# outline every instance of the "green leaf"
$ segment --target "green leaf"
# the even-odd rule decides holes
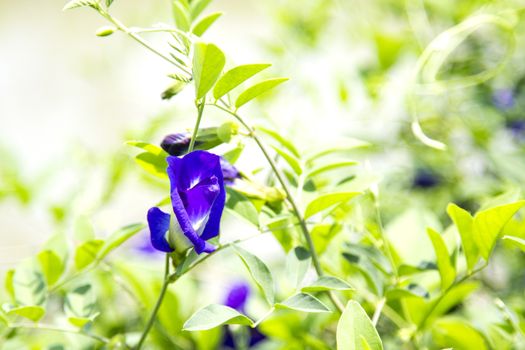
[[[300,155],[293,143],[288,140],[277,132],[273,130],[268,129],[261,126],[257,126],[255,130],[260,131],[274,139],[276,141],[281,145],[285,147],[289,152],[295,156],[295,157],[300,158]]]
[[[141,167],[147,172],[152,175],[158,177],[162,179],[167,179],[167,175],[166,170],[167,168],[166,157],[157,155],[149,152],[145,152],[138,154],[135,158],[136,163]]]
[[[416,284],[411,284],[406,288],[396,288],[388,290],[385,295],[390,300],[394,300],[408,298],[428,298],[429,294],[427,290],[420,286]]]
[[[64,271],[65,267],[60,257],[54,252],[50,250],[44,250],[37,255],[37,259],[40,265],[40,267],[46,280],[48,286],[53,286],[60,277]]]
[[[348,283],[341,279],[336,277],[330,276],[320,276],[316,281],[305,287],[300,290],[303,292],[317,292],[333,290],[340,291],[354,290]]]
[[[207,30],[223,13],[221,12],[216,12],[206,16],[200,20],[194,25],[192,29],[192,33],[199,37],[203,35]]]
[[[226,191],[228,196],[226,202],[225,206],[237,215],[241,217],[251,223],[257,227],[259,227],[259,214],[256,209],[252,202],[246,197],[238,192],[228,187],[227,186]]]
[[[18,306],[31,306],[44,305],[47,295],[45,281],[43,275],[30,264],[28,263],[20,266],[15,271],[12,282],[15,299],[15,304]]]
[[[38,322],[45,314],[46,310],[41,306],[19,306],[21,307],[16,307],[8,308],[6,311],[7,315],[15,315],[23,317],[33,321],[34,322]]]
[[[272,79],[268,79],[254,85],[250,87],[240,94],[237,99],[235,103],[235,107],[238,108],[255,98],[282,83],[288,80],[288,78],[274,78]]]
[[[68,317],[68,322],[74,326],[80,328],[82,328],[89,323],[93,321],[93,319],[92,318],[74,317]]]
[[[271,147],[284,159],[297,175],[299,175],[303,173],[302,167],[299,160],[293,156],[293,155],[286,152],[280,148],[275,146]]]
[[[105,3],[106,3],[106,7],[109,8],[112,4],[114,0],[106,0]]]
[[[315,313],[330,312],[326,305],[316,298],[308,294],[304,293],[298,293],[280,303],[275,304],[275,307],[279,309],[287,309],[305,312],[311,313]]]
[[[311,230],[311,234],[312,238],[316,251],[318,255],[322,255],[326,250],[329,244],[332,240],[342,229],[342,225],[335,223],[322,223],[314,226]]]
[[[186,7],[180,2],[176,0],[174,0],[172,4],[172,11],[174,20],[177,28],[181,30],[186,32],[190,29],[191,21],[189,17],[188,11]]]
[[[455,267],[452,264],[451,259],[444,241],[441,235],[437,232],[430,228],[428,228],[427,233],[433,245],[436,256],[438,269],[441,277],[441,286],[442,290],[446,290],[451,286],[455,279],[456,275]]]
[[[143,150],[150,153],[154,154],[154,155],[167,157],[168,155],[162,148],[152,144],[146,142],[135,140],[130,140],[125,142],[126,145],[132,146]]]
[[[5,278],[5,283],[4,281],[5,288],[8,294],[13,302],[15,301],[14,282],[14,278],[15,270],[11,269],[11,270],[6,271]]]
[[[502,239],[509,242],[519,248],[523,251],[525,252],[525,240],[521,238],[512,236],[503,236]]]
[[[192,19],[196,19],[209,4],[210,4],[211,0],[192,0],[190,6],[190,11],[191,17]]]
[[[94,0],[71,0],[63,7],[63,11],[76,8],[90,6],[88,7],[96,8],[98,5],[98,1]]]
[[[67,316],[74,319],[69,321],[76,326],[83,323],[82,319],[86,319],[91,320],[98,315],[95,311],[96,307],[96,298],[91,286],[92,285],[86,284],[78,287],[66,295],[64,306],[64,310]],[[86,322],[79,327],[82,327]]]
[[[309,251],[302,247],[298,246],[293,249],[289,252],[287,256],[286,265],[287,277],[291,284],[295,287],[299,287],[305,276],[311,264],[311,256]]]
[[[104,244],[103,240],[96,239],[94,240],[86,241],[77,247],[75,254],[74,260],[76,269],[80,271],[85,268],[96,260],[98,254]]]
[[[205,96],[208,91],[212,88],[221,73],[225,63],[225,57],[223,53],[216,45],[199,42],[196,43],[194,48],[193,69],[193,75],[195,83],[196,95],[196,99],[200,99]]]
[[[306,178],[309,178],[314,177],[329,171],[337,169],[344,168],[358,164],[357,162],[349,161],[345,161],[343,162],[339,162],[325,165],[317,168],[310,171],[306,174]]]
[[[360,194],[359,192],[336,192],[332,193],[324,194],[311,201],[307,206],[305,211],[304,218],[307,219],[312,216],[320,212],[333,206],[342,204],[348,201],[354,197]]]
[[[97,259],[100,260],[104,259],[110,252],[117,248],[140,231],[145,228],[144,224],[138,223],[140,224],[132,224],[124,227],[118,230],[109,236],[105,241],[103,245],[97,255]]]
[[[382,350],[383,346],[378,333],[365,311],[356,301],[349,301],[338,322],[336,338],[337,342],[337,350],[365,350],[369,349],[374,350]]]
[[[459,233],[463,250],[467,262],[467,266],[469,273],[473,270],[479,258],[479,251],[474,240],[473,229],[473,217],[467,211],[452,203],[447,206],[447,213],[454,223]]]
[[[257,285],[264,295],[267,301],[272,306],[274,302],[274,295],[275,295],[273,278],[271,272],[263,261],[256,256],[249,252],[237,246],[234,246],[234,249],[243,262],[247,268],[251,276]]]
[[[515,215],[517,211],[525,205],[525,201],[520,201],[510,204],[499,206],[476,213],[473,224],[474,240],[479,249],[481,256],[488,261],[497,240],[505,224]]]
[[[444,347],[451,348],[455,350],[469,350],[473,349],[480,350],[488,350],[489,347],[483,335],[464,320],[454,317],[444,317],[433,322],[432,331],[433,339],[440,348]]]
[[[253,322],[251,319],[232,308],[223,305],[211,304],[199,310],[195,313],[184,323],[183,330],[188,331],[198,331],[207,330],[227,324],[235,324],[252,326]]]
[[[271,64],[247,64],[235,67],[226,72],[218,81],[213,91],[214,98],[217,100],[238,86],[242,83],[263,70],[271,66]]]

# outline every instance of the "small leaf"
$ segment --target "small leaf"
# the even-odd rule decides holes
[[[96,240],[91,240],[84,243],[77,247],[75,254],[74,260],[76,269],[80,271],[95,261],[99,252],[104,244],[103,240],[94,239]]]
[[[383,346],[378,333],[365,311],[356,301],[349,301],[338,322],[336,338],[337,342],[337,350],[365,350],[369,349],[374,350],[382,350]]]
[[[132,146],[153,154],[159,156],[167,157],[168,155],[163,149],[155,145],[146,142],[135,140],[130,140],[125,142],[126,145]]]
[[[463,250],[467,264],[468,271],[471,272],[479,259],[479,251],[474,240],[473,231],[473,217],[467,211],[452,203],[450,203],[447,208],[447,213],[454,223],[459,233]]]
[[[302,167],[299,160],[292,155],[286,152],[280,148],[278,147],[272,146],[272,147],[287,163],[293,170],[297,175],[299,175],[303,173]]]
[[[223,13],[221,12],[216,12],[206,16],[197,22],[192,29],[192,33],[199,37],[203,35],[207,30]]]
[[[176,27],[185,32],[189,30],[190,28],[191,21],[188,14],[188,11],[182,3],[176,0],[172,2],[172,10],[173,16],[176,26]]]
[[[38,322],[45,314],[45,309],[41,306],[19,306],[21,307],[16,307],[10,308],[6,311],[8,315],[17,315],[26,318],[35,322]]]
[[[234,246],[234,249],[243,262],[247,268],[251,276],[258,286],[263,293],[266,299],[271,306],[274,302],[274,293],[275,295],[273,278],[270,271],[264,262],[256,256],[249,252],[237,246]]]
[[[136,163],[140,166],[147,172],[152,175],[158,177],[162,179],[167,179],[167,175],[166,171],[167,167],[166,158],[162,156],[159,156],[149,152],[143,152],[136,156],[135,159]]]
[[[71,292],[67,294],[65,299],[64,306],[65,313],[70,317],[74,318],[89,319],[96,316],[95,307],[96,309],[96,298],[90,284],[86,284],[76,288]]]
[[[263,70],[272,65],[270,64],[247,64],[235,67],[226,72],[218,81],[213,91],[214,98],[217,100],[238,86],[242,83]]]
[[[331,276],[320,276],[316,281],[305,287],[300,290],[303,292],[316,292],[334,290],[340,291],[353,290],[353,288],[346,282],[339,278]]]
[[[225,206],[239,216],[251,223],[257,227],[259,227],[259,214],[256,209],[252,202],[246,197],[238,192],[230,188],[225,188],[228,195]]]
[[[50,250],[44,250],[37,255],[38,262],[46,280],[48,286],[52,286],[60,277],[64,271],[64,265],[60,257],[54,252]]]
[[[288,140],[277,132],[260,126],[257,126],[255,130],[260,131],[274,139],[276,141],[287,149],[290,153],[294,155],[295,157],[300,158],[300,155],[293,143]]]
[[[29,306],[44,305],[47,297],[45,281],[43,275],[30,264],[24,264],[18,267],[15,272],[12,280],[15,299],[15,304],[18,306]]]
[[[195,44],[193,63],[193,75],[195,83],[196,95],[196,99],[200,99],[205,96],[208,91],[212,88],[221,73],[225,63],[225,55],[216,45],[199,42]]]
[[[15,270],[11,269],[11,270],[6,271],[5,278],[5,288],[8,294],[13,302],[15,301],[14,282],[13,277],[14,279]]]
[[[315,313],[330,312],[330,311],[321,301],[314,297],[308,294],[304,293],[298,293],[280,303],[275,304],[276,308],[293,310],[311,313]]]
[[[453,283],[455,279],[456,275],[455,267],[452,264],[451,259],[444,241],[441,235],[437,232],[430,228],[428,228],[427,233],[433,245],[436,256],[438,269],[441,277],[441,286],[442,290],[448,289]]]
[[[106,7],[109,8],[112,4],[114,0],[106,0],[105,3],[106,3]]]
[[[343,162],[339,162],[325,165],[312,170],[307,173],[306,178],[309,178],[317,176],[329,171],[333,170],[347,167],[356,165],[357,163],[358,162],[349,161],[345,161]]]
[[[320,212],[333,206],[342,204],[348,201],[354,197],[360,194],[359,192],[336,192],[322,195],[311,201],[307,206],[305,211],[304,218],[307,219],[312,216]]]
[[[182,330],[189,331],[200,331],[215,328],[227,324],[233,324],[253,326],[253,321],[246,316],[240,313],[234,309],[223,305],[211,304],[201,309],[192,315],[185,323]]]
[[[238,108],[255,98],[271,89],[284,82],[288,80],[288,78],[274,78],[272,79],[265,80],[250,87],[240,94],[237,99],[235,103],[235,107]]]
[[[505,224],[515,215],[517,211],[525,205],[525,201],[520,201],[510,204],[499,206],[476,213],[473,224],[474,240],[479,249],[481,256],[488,261],[497,240]]]
[[[298,246],[293,249],[288,253],[286,263],[286,267],[287,275],[288,279],[294,287],[299,287],[305,276],[311,264],[311,256],[309,251],[302,247]]]
[[[96,8],[98,5],[98,1],[94,0],[71,0],[63,7],[63,11],[76,8],[90,6],[88,7]]]
[[[397,288],[391,289],[386,292],[386,296],[388,300],[392,300],[408,298],[429,298],[429,294],[427,290],[420,286],[416,284],[411,284],[406,288]]]
[[[132,224],[122,228],[118,230],[112,234],[105,240],[104,245],[100,249],[97,255],[97,259],[100,260],[104,259],[110,252],[117,248],[145,227],[145,224]]]
[[[93,321],[93,319],[92,318],[74,317],[68,317],[68,322],[74,326],[79,328],[83,328],[85,326],[89,323]]]
[[[211,0],[192,0],[190,6],[190,11],[191,17],[192,19],[196,19],[209,4],[210,4]]]
[[[525,252],[525,240],[521,238],[507,235],[507,236],[502,237],[502,239],[509,242],[519,248],[523,251]]]

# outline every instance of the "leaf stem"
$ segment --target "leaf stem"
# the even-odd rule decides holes
[[[162,303],[168,287],[170,283],[169,275],[170,265],[170,258],[169,254],[166,254],[165,265],[165,270],[164,275],[163,282],[159,296],[144,330],[140,339],[135,349],[137,350],[141,349],[141,348],[149,333],[156,319],[156,317]]]
[[[255,328],[266,319],[274,312],[275,308],[276,307],[271,307],[267,312],[252,325],[252,328]]]
[[[382,297],[379,301],[377,305],[374,313],[372,319],[372,324],[375,326],[373,327],[377,326],[381,313],[385,305],[386,301],[386,297]]]
[[[198,133],[199,128],[205,104],[204,102],[198,102],[197,107],[198,113],[196,123],[193,132],[188,150],[188,153],[192,152],[194,149],[195,144]]]
[[[240,115],[230,109],[213,103],[213,105],[231,115],[235,118],[246,128],[249,133],[251,138],[255,141],[261,151],[269,164],[287,196],[287,199],[292,209],[292,211],[297,218],[302,232],[305,239],[312,258],[313,264],[318,276],[323,276],[323,271],[316,251],[313,242],[312,238],[305,221],[301,213],[283,176],[268,151],[251,126],[246,123]],[[328,294],[334,305],[342,313],[345,307],[333,292],[329,291]]]
[[[110,341],[108,338],[90,333],[81,329],[65,328],[60,327],[52,325],[41,324],[35,323],[37,324],[21,323],[9,323],[8,328],[38,329],[43,330],[59,332],[66,333],[76,334],[85,336],[102,343],[108,344]]]

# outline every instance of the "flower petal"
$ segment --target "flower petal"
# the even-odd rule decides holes
[[[211,208],[209,213],[208,220],[200,237],[205,240],[215,237],[219,234],[220,228],[220,222],[223,211],[225,204],[226,194],[222,177],[222,173],[219,168],[219,173],[218,179],[220,191]]]
[[[200,234],[202,232],[210,214],[212,208],[216,199],[220,193],[220,189],[217,177],[213,175],[212,177],[203,181],[187,191],[180,191],[179,194],[183,203],[194,230]]]
[[[168,174],[170,177],[172,188],[174,186],[180,190],[187,190],[193,187],[205,179],[212,177],[213,175],[217,176],[217,169],[220,169],[220,157],[214,154],[204,151],[194,151],[182,157],[182,159],[172,156],[167,157],[168,167]]]
[[[164,212],[156,207],[154,207],[148,210],[147,219],[150,231],[151,243],[155,249],[165,252],[172,252],[173,250],[166,239],[166,233],[169,229],[170,223],[170,215]]]

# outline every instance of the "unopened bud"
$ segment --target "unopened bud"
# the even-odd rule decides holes
[[[103,37],[108,36],[114,33],[116,29],[115,27],[109,26],[105,26],[100,28],[96,31],[96,35],[100,37]]]

